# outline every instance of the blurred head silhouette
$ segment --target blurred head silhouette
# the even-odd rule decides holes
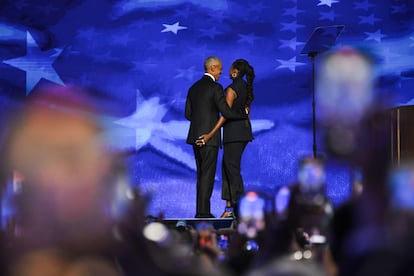
[[[107,228],[108,219],[105,212],[109,199],[109,181],[111,177],[111,158],[100,138],[101,131],[97,118],[97,113],[88,100],[84,91],[71,87],[58,87],[54,86],[44,88],[34,91],[26,103],[11,132],[6,145],[8,150],[6,157],[7,170],[18,172],[23,180],[22,190],[18,200],[18,217],[26,245],[34,244],[45,245],[63,241],[75,244],[92,241],[100,236]]]
[[[321,117],[324,123],[329,123],[333,121],[346,124],[357,122],[363,115],[373,102],[374,78],[374,73],[373,60],[365,53],[353,47],[346,46],[329,53],[322,60],[318,81],[317,94]]]
[[[322,57],[317,82],[316,100],[318,105],[318,117],[325,130],[325,138],[329,151],[335,155],[349,157],[355,150],[358,143],[356,129],[364,117],[374,106],[374,86],[375,74],[374,59],[367,53],[353,47],[345,46],[328,53]]]

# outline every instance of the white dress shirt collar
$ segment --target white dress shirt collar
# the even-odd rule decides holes
[[[204,73],[204,75],[206,75],[210,77],[210,79],[211,77],[213,81],[216,81],[214,77],[214,76],[209,73]]]

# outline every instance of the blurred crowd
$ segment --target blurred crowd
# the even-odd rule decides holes
[[[67,276],[84,275],[412,275],[412,250],[414,246],[411,225],[414,221],[414,165],[404,160],[399,164],[392,164],[390,154],[390,118],[374,96],[375,86],[374,60],[366,53],[347,46],[326,55],[321,63],[317,97],[320,110],[320,120],[326,151],[323,156],[300,158],[297,181],[280,187],[272,195],[250,190],[240,200],[238,214],[226,227],[217,228],[213,219],[167,222],[161,217],[146,216],[145,199],[136,188],[130,186],[124,157],[111,151],[106,145],[99,119],[99,111],[85,96],[85,91],[72,87],[53,87],[39,88],[28,100],[20,111],[10,115],[14,122],[6,132],[2,146],[0,175],[2,203],[8,209],[1,209],[3,220],[0,235],[0,275],[63,275]],[[349,199],[335,207],[326,195],[326,163],[332,159],[349,167],[353,175]]]

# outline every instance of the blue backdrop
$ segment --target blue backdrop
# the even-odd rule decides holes
[[[127,0],[9,1],[3,0],[0,4],[0,107],[3,111],[15,109],[39,84],[46,83],[61,85],[74,84],[90,88],[103,110],[105,123],[111,130],[107,139],[115,149],[130,151],[128,161],[131,183],[138,186],[150,198],[148,212],[154,214],[163,211],[167,217],[190,217],[194,215],[196,172],[191,146],[184,144],[189,124],[183,116],[187,88],[203,74],[203,60],[210,55],[220,56],[224,64],[224,73],[220,81],[225,87],[230,81],[227,71],[232,61],[238,58],[246,58],[256,70],[255,95],[251,116],[255,139],[247,148],[242,163],[242,168],[246,189],[272,192],[280,185],[295,181],[299,157],[312,154],[311,64],[308,57],[299,54],[314,28],[320,26],[343,24],[345,28],[336,45],[361,45],[368,48],[379,58],[378,76],[380,92],[392,95],[395,100],[391,105],[414,104],[414,0],[357,1],[345,0],[265,0],[261,1],[235,0]],[[335,202],[341,202],[349,195],[349,169],[328,163],[328,195]],[[220,199],[221,171],[219,166],[212,202],[212,212],[218,216],[225,205]],[[3,128],[7,123],[7,118],[2,118]]]

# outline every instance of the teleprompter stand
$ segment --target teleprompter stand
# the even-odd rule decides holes
[[[344,28],[344,25],[333,25],[331,26],[316,27],[313,31],[310,37],[306,43],[300,54],[302,55],[306,55],[311,58],[312,66],[312,113],[313,135],[313,158],[316,158],[317,154],[316,135],[316,123],[315,100],[315,57],[320,54],[328,50],[335,44],[337,39]]]

